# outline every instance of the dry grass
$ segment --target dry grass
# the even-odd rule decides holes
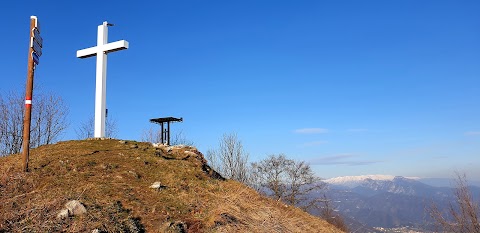
[[[30,164],[31,171],[25,175],[21,170],[21,155],[13,155],[0,158],[0,232],[91,232],[94,228],[106,232],[170,232],[201,232],[342,232],[325,221],[310,215],[298,209],[261,196],[251,189],[235,181],[215,179],[204,170],[205,161],[202,154],[192,147],[174,148],[154,148],[150,144],[130,141],[124,144],[116,140],[88,140],[84,141],[71,141],[40,147],[31,151]],[[87,208],[87,214],[60,220],[55,217],[66,202],[73,199],[81,201]],[[167,187],[157,191],[148,187],[158,180]]]

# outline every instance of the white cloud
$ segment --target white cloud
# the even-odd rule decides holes
[[[298,129],[294,130],[294,133],[301,134],[316,134],[327,133],[328,131],[327,129],[321,128],[301,128],[303,129]]]
[[[352,154],[337,154],[337,155],[322,157],[316,158],[309,161],[311,165],[339,165],[356,166],[373,165],[371,164],[381,163],[385,161],[359,159],[359,156]]]
[[[465,135],[470,136],[480,136],[480,131],[468,131],[470,132],[466,132]]]

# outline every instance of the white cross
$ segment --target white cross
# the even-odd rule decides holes
[[[94,138],[101,138],[105,137],[105,128],[106,106],[106,77],[107,57],[107,53],[113,52],[125,49],[128,49],[129,43],[124,40],[108,43],[108,26],[113,26],[113,24],[110,24],[105,21],[103,24],[98,26],[98,33],[97,46],[84,49],[77,51],[77,58],[86,58],[90,57],[95,56],[97,57],[96,66],[96,82],[95,105],[95,119]]]

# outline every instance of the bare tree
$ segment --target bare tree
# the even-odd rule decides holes
[[[321,201],[321,199],[309,197],[314,192],[324,189],[325,185],[313,172],[308,164],[302,161],[296,161],[289,159],[283,154],[271,155],[267,158],[257,163],[252,163],[252,184],[260,191],[265,193],[266,195],[289,204],[301,207],[306,209],[315,207],[317,203]]]
[[[228,134],[224,134],[219,143],[219,150],[209,150],[207,154],[207,160],[216,161],[216,164],[210,164],[211,166],[226,178],[236,180],[243,183],[248,183],[249,179],[248,163],[248,159],[249,155],[244,151],[242,142],[238,138],[237,133],[232,133]]]
[[[171,140],[170,144],[173,145],[179,145],[190,146],[194,146],[194,143],[192,141],[188,140],[186,136],[185,135],[181,129],[180,131],[176,132]]]
[[[141,140],[145,142],[156,143],[160,143],[161,141],[161,129],[154,129],[154,127],[150,127],[149,129],[143,131],[141,138]],[[173,145],[177,145],[194,146],[194,144],[192,141],[188,140],[182,130],[180,130],[174,134],[172,139],[170,140],[170,144]]]
[[[141,138],[141,141],[153,143],[159,143],[161,140],[161,130],[157,130],[153,128],[155,127],[151,127],[148,129],[143,131]]]
[[[465,232],[474,233],[480,233],[480,223],[479,218],[480,214],[479,209],[479,205],[474,200],[468,186],[465,173],[464,175],[457,174],[456,181],[456,187],[454,193],[456,199],[456,203],[450,203],[448,210],[440,210],[434,203],[429,211],[431,216],[434,220],[437,227],[445,232],[450,232],[461,233]]]
[[[90,117],[88,121],[81,123],[81,124],[75,131],[76,134],[78,139],[82,139],[93,138],[94,136],[94,117]],[[105,137],[109,138],[113,138],[117,136],[117,127],[116,120],[111,118],[107,117],[105,123]]]
[[[208,149],[205,155],[205,157],[208,162],[208,163],[210,166],[211,167],[217,171],[220,172],[221,163],[220,163],[218,155],[217,157],[217,152],[213,149]]]
[[[68,109],[64,103],[62,98],[53,94],[43,95],[42,94],[37,97],[37,105],[36,105],[32,115],[31,142],[30,142],[32,147],[36,147],[42,145],[51,144],[57,141],[62,132],[67,128],[68,124],[66,118],[68,113]]]
[[[293,161],[286,158],[284,154],[279,154],[278,156],[274,155],[270,155],[268,158],[261,161],[257,163],[252,163],[252,183],[258,191],[264,191],[267,195],[272,197],[278,200],[282,200],[286,196],[288,179],[287,168],[292,165]]]
[[[88,121],[84,122],[83,121],[79,127],[80,128],[75,129],[75,132],[77,136],[77,139],[82,139],[93,138],[94,134],[93,129],[94,131],[94,119],[92,118],[91,117]]]
[[[117,137],[118,130],[117,125],[117,123],[115,119],[111,117],[107,117],[106,119],[105,126],[105,136],[108,138],[113,138]]]
[[[4,101],[1,95],[0,96],[0,157],[2,154],[2,146],[4,143],[4,139],[5,141],[7,127],[6,120],[6,115],[3,110],[4,108]]]
[[[348,228],[343,218],[337,213],[336,213],[334,208],[332,204],[331,205],[331,200],[327,198],[326,194],[323,194],[322,206],[320,206],[320,217],[324,219],[331,224],[335,226],[339,229],[345,232],[349,232]]]
[[[316,191],[321,190],[325,187],[325,183],[321,182],[321,179],[315,175],[311,169],[310,165],[303,161],[294,161],[291,165],[287,167],[287,172],[289,180],[288,189],[286,197],[286,202],[292,205],[302,205],[306,208],[314,207],[315,203],[319,201],[317,198],[308,197],[308,195]]]
[[[32,107],[32,124],[30,136],[31,137],[30,146],[35,147],[56,142],[64,131],[68,124],[66,120],[68,109],[61,97],[51,93],[45,94],[41,92],[34,96],[34,103]],[[21,151],[23,140],[23,121],[25,108],[24,101],[24,95],[17,92],[10,92],[4,100],[0,95],[0,155],[5,155],[18,153]]]
[[[23,95],[14,92],[10,92],[5,100],[0,96],[0,125],[1,130],[0,139],[0,155],[6,155],[19,153],[21,150],[23,139],[22,141],[23,132],[24,104]]]

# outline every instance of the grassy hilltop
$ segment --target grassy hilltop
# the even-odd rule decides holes
[[[299,209],[264,197],[239,182],[229,180],[225,180],[208,167],[202,154],[192,147],[153,147],[151,144],[131,141],[121,141],[113,140],[96,140],[70,141],[44,146],[31,150],[29,167],[31,172],[25,173],[21,172],[21,155],[13,155],[0,158],[0,232],[183,232],[342,232],[323,220],[308,214]],[[87,212],[81,215],[71,216],[62,219],[57,216],[69,200],[77,200],[83,204]],[[161,182],[156,188],[149,187],[156,182]]]

